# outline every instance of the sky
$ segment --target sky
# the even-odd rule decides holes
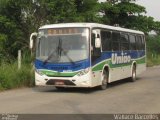
[[[147,12],[146,15],[149,16],[153,17],[155,21],[160,21],[160,0],[137,0],[137,2],[136,3],[140,5],[145,7]],[[98,0],[101,1],[106,1],[104,0]]]
[[[147,11],[147,14],[145,15],[153,17],[156,21],[160,21],[160,0],[137,0],[137,2],[136,3],[141,5],[145,7]]]

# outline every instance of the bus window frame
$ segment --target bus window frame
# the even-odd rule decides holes
[[[137,45],[136,34],[132,33],[129,33],[129,40],[130,44],[130,51],[138,50],[137,47]],[[133,48],[131,43],[132,43],[130,38],[130,34],[132,37],[133,35],[135,39],[134,46],[135,44],[135,48],[133,49],[131,49],[132,48]]]
[[[106,40],[110,43],[110,47],[109,50],[104,50],[103,46],[102,45],[102,44],[101,45],[102,49],[101,47],[102,51],[103,52],[112,51],[112,31],[107,29],[105,30],[106,29],[102,29],[100,30],[101,40],[101,44],[102,42],[103,44],[102,39],[102,32],[106,32],[110,33],[110,37],[109,40]]]
[[[120,44],[121,44],[120,37],[121,31],[112,31],[111,41],[113,42],[111,42],[112,46],[112,52],[119,51],[121,51]],[[113,33],[119,33],[118,40],[118,42],[116,42],[120,45],[119,46],[118,50],[113,50],[114,45],[112,44],[114,43],[113,38]]]
[[[126,32],[121,32],[120,37],[120,50],[122,51],[129,51],[130,49],[130,45],[129,34]],[[123,42],[122,43],[122,39],[121,35],[127,35],[128,39],[127,38],[128,42]],[[124,50],[121,48],[123,47],[122,44],[123,43],[123,44],[126,43],[128,44],[128,48]]]

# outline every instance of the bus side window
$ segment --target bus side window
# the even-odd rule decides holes
[[[129,34],[130,46],[130,50],[136,50],[137,48],[136,44],[136,40],[135,35]]]
[[[109,31],[101,31],[101,35],[102,47],[102,51],[111,51],[111,32]]]
[[[120,33],[118,32],[112,32],[112,50],[115,51],[119,51],[120,49]]]
[[[142,41],[142,37],[139,35],[136,36],[136,41],[138,49],[138,50],[142,50],[143,48]]]
[[[121,33],[121,50],[129,50],[129,41],[128,34],[125,33]]]

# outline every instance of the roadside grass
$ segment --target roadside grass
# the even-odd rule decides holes
[[[147,57],[147,67],[152,67],[153,66],[160,65],[160,55],[154,54],[148,54]]]
[[[147,66],[149,67],[153,66],[160,65],[160,35],[148,35],[147,37],[146,35],[146,39],[147,53]]]
[[[18,69],[18,67],[17,62],[13,62],[15,63],[2,63],[0,67],[0,91],[10,89],[24,87],[29,87],[34,86],[34,77],[32,65],[27,63],[26,64],[22,64],[22,65],[21,69]]]

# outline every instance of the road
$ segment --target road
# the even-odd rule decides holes
[[[68,89],[61,91],[59,91],[52,87],[34,88],[25,88],[7,91],[0,93],[0,113],[11,113],[24,114],[22,113],[28,114],[32,113],[33,114],[41,113],[46,114],[58,114],[56,113],[64,114],[62,113],[68,114],[68,113],[72,114],[77,113],[81,114],[86,113],[90,113],[94,114],[95,113],[99,114],[108,113],[160,113],[160,66],[158,67],[147,68],[147,71],[139,76],[137,81],[132,83],[126,80],[121,81],[113,83],[109,85],[108,89],[101,91],[96,88],[92,89]]]

